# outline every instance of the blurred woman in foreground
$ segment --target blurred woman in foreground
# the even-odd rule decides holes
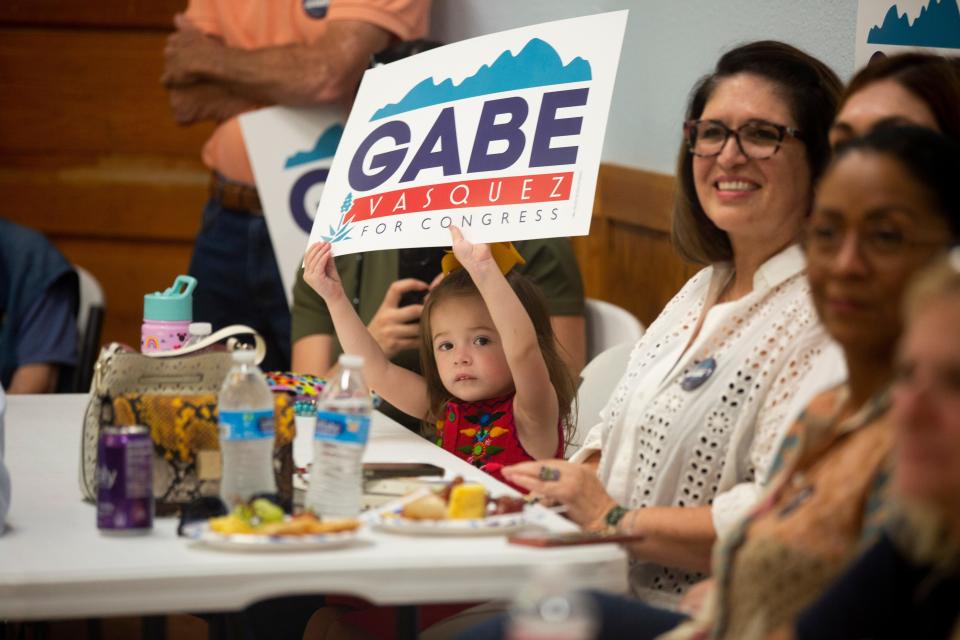
[[[891,413],[895,443],[895,489],[904,509],[900,518],[820,599],[797,619],[794,636],[797,640],[843,638],[921,638],[936,640],[949,637],[960,638],[960,249],[955,248],[949,256],[921,274],[906,296],[907,329],[899,350]]]

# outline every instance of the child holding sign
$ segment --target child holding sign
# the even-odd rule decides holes
[[[437,425],[437,444],[502,480],[499,471],[503,466],[533,459],[562,457],[564,424],[569,425],[574,384],[560,356],[541,293],[519,274],[504,275],[489,246],[469,243],[457,228],[452,227],[453,254],[463,269],[452,269],[429,294],[421,318],[421,358],[424,376],[399,367],[387,359],[354,310],[341,285],[329,242],[311,245],[305,256],[304,280],[325,300],[344,351],[364,357],[364,375],[370,387],[403,412]],[[514,261],[505,260],[506,272]]]

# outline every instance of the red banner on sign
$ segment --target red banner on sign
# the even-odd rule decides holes
[[[440,210],[531,203],[537,203],[569,200],[574,172],[556,173],[481,179],[421,186],[356,198],[346,220],[360,221],[391,216]]]

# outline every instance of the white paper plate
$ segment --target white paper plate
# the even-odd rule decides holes
[[[370,525],[387,532],[410,535],[429,535],[438,536],[442,535],[461,536],[504,535],[525,527],[529,523],[523,512],[499,515],[478,519],[413,520],[399,516],[400,506],[394,510],[388,510],[370,514],[365,518]]]
[[[225,534],[212,531],[208,522],[197,522],[183,526],[184,536],[203,546],[234,551],[270,552],[277,551],[297,551],[338,548],[352,544],[358,539],[359,528],[354,530],[327,534],[315,534],[292,536],[275,536],[251,534]]]

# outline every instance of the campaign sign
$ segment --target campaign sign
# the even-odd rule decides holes
[[[302,259],[304,245],[312,229],[314,216],[338,145],[344,130],[344,115],[341,109],[334,107],[310,108],[271,107],[240,115],[240,122],[268,228],[287,298],[291,302],[293,284]]]
[[[310,242],[330,241],[338,255],[370,250],[450,245],[450,225],[459,226],[472,242],[491,242],[588,234],[602,145],[628,12],[621,11],[537,25],[462,41],[366,71],[318,206]]]
[[[855,55],[855,68],[859,69],[870,62],[874,57],[892,55],[913,50],[918,50],[945,56],[957,56],[960,52],[960,0],[858,0]]]

